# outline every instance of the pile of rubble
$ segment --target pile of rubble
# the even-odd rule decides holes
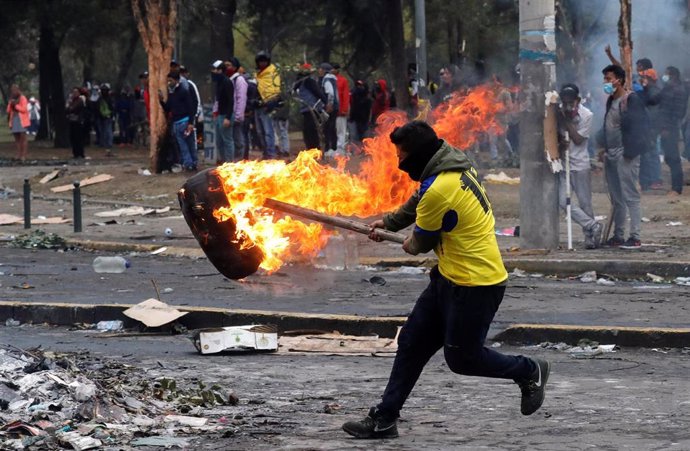
[[[103,360],[88,354],[62,354],[6,347],[0,350],[0,441],[3,449],[65,449],[85,450],[103,447],[137,446],[191,447],[195,436],[207,433],[211,434],[234,435],[236,425],[222,416],[212,419],[200,416],[203,408],[238,405],[238,398],[232,391],[216,384],[208,386],[198,380],[181,381],[167,377],[152,377],[145,370],[110,360]]]

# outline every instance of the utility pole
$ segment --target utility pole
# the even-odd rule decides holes
[[[520,63],[521,84],[520,151],[520,231],[522,248],[531,249],[539,248],[554,249],[558,247],[559,239],[558,184],[545,152],[545,95],[548,91],[557,89],[556,82],[555,0],[519,1]]]
[[[423,79],[428,86],[427,73],[427,62],[426,39],[425,0],[415,0],[415,27],[416,41],[415,43],[417,52],[417,73],[418,79]]]

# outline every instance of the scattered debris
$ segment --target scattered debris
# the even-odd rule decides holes
[[[647,273],[646,275],[652,282],[657,283],[661,283],[665,282],[665,279],[662,277],[651,273]]]
[[[508,176],[505,172],[502,171],[498,174],[488,174],[484,177],[483,181],[489,183],[517,185],[521,182],[519,177],[512,177]]]
[[[13,327],[20,326],[21,324],[21,322],[12,318],[8,318],[5,322],[5,326],[9,327]]]
[[[150,298],[124,311],[123,315],[141,322],[148,327],[158,327],[172,322],[187,314],[189,312],[182,312],[156,299]]]
[[[274,351],[278,350],[278,340],[277,327],[274,325],[251,325],[249,326],[242,326],[202,329],[197,332],[193,338],[194,345],[201,354],[208,354],[217,353],[225,351],[242,351],[251,350]]]
[[[112,320],[110,321],[99,321],[96,325],[96,329],[103,331],[118,331],[123,329],[124,325],[121,320]]]
[[[147,176],[151,176],[152,174],[150,170],[146,168],[141,168],[137,170],[138,175]]]
[[[521,227],[518,226],[514,227],[509,227],[501,229],[495,229],[495,234],[498,236],[511,236],[511,237],[515,236],[520,236],[520,228]]]
[[[676,277],[676,278],[674,281],[677,285],[690,286],[690,277]]]
[[[168,248],[164,246],[150,252],[150,255],[158,255],[164,253]]]
[[[21,350],[10,345],[0,346],[0,449],[63,449],[86,450],[104,447],[111,449],[127,449],[131,446],[195,448],[192,441],[201,433],[212,433],[226,430],[227,426],[212,417],[200,417],[203,413],[226,406],[236,406],[239,400],[234,392],[216,383],[208,384],[198,378],[178,379],[160,375],[164,368],[152,371],[83,352],[76,354],[53,353],[37,349]],[[220,411],[219,415],[229,416],[229,411]]]
[[[574,358],[583,357],[592,357],[606,353],[611,353],[618,349],[617,345],[613,344],[601,345],[597,342],[586,339],[582,339],[575,347],[562,342],[557,343],[545,342],[530,346],[523,347],[526,349],[548,349],[568,353]]]
[[[100,212],[96,212],[94,216],[101,217],[112,217],[135,216],[143,216],[151,214],[161,214],[170,211],[170,207],[169,206],[158,209],[149,208],[145,208],[140,206],[134,206],[108,211]]]
[[[39,182],[41,184],[45,184],[57,178],[63,173],[66,171],[63,169],[57,169],[52,171],[43,177]]]
[[[26,235],[20,235],[10,242],[13,247],[31,249],[51,249],[66,248],[66,241],[61,237],[53,233],[47,233],[39,229],[37,229]]]
[[[603,278],[600,278],[596,280],[597,285],[608,286],[615,286],[615,282],[614,281]]]
[[[666,226],[671,226],[671,227],[675,226],[679,226],[683,225],[683,223],[679,221],[671,221],[667,223]]]
[[[646,222],[651,222],[651,220],[650,219],[646,217],[642,217],[641,220],[641,222],[648,223]]]
[[[80,181],[80,188],[91,185],[108,181],[114,178],[111,174],[100,174]],[[74,184],[67,184],[51,188],[52,192],[56,193],[69,191],[74,189]]]
[[[365,282],[370,283],[374,285],[384,286],[387,282],[386,281],[383,277],[377,276],[372,276],[371,278],[367,279],[362,279],[362,282]]]
[[[597,275],[596,271],[586,271],[588,272],[583,273],[576,277],[583,283],[592,283],[597,281]]]
[[[537,273],[529,273],[516,267],[509,275],[512,277],[521,278],[543,278],[545,274]]]
[[[12,196],[16,194],[16,190],[12,189],[8,187],[0,186],[0,199],[7,199]]]
[[[388,356],[393,357],[397,350],[397,337],[392,339],[388,338],[381,338],[377,335],[367,336],[358,336],[342,335],[338,333],[327,333],[325,334],[319,334],[292,336],[280,336],[280,342],[281,352],[318,353],[330,355],[349,356]]]

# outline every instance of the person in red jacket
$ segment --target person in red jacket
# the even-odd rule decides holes
[[[348,79],[340,74],[340,64],[333,64],[332,74],[336,76],[336,84],[339,102],[339,109],[336,120],[337,148],[337,153],[344,153],[345,151],[347,139],[347,124],[350,106],[350,89]]]
[[[28,109],[28,99],[22,94],[18,85],[13,84],[10,89],[10,99],[7,108],[8,119],[9,127],[14,137],[15,142],[18,154],[18,159],[23,162],[28,157],[28,145],[27,130],[30,125],[30,119]]]
[[[390,109],[390,94],[387,89],[387,84],[384,79],[380,79],[376,81],[373,92],[374,101],[372,107],[372,125],[375,126],[377,118],[383,113]]]

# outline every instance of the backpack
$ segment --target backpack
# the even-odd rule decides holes
[[[99,107],[99,113],[102,118],[110,118],[112,114],[112,112],[109,105],[107,104],[109,103],[102,98],[99,101],[98,109]]]

